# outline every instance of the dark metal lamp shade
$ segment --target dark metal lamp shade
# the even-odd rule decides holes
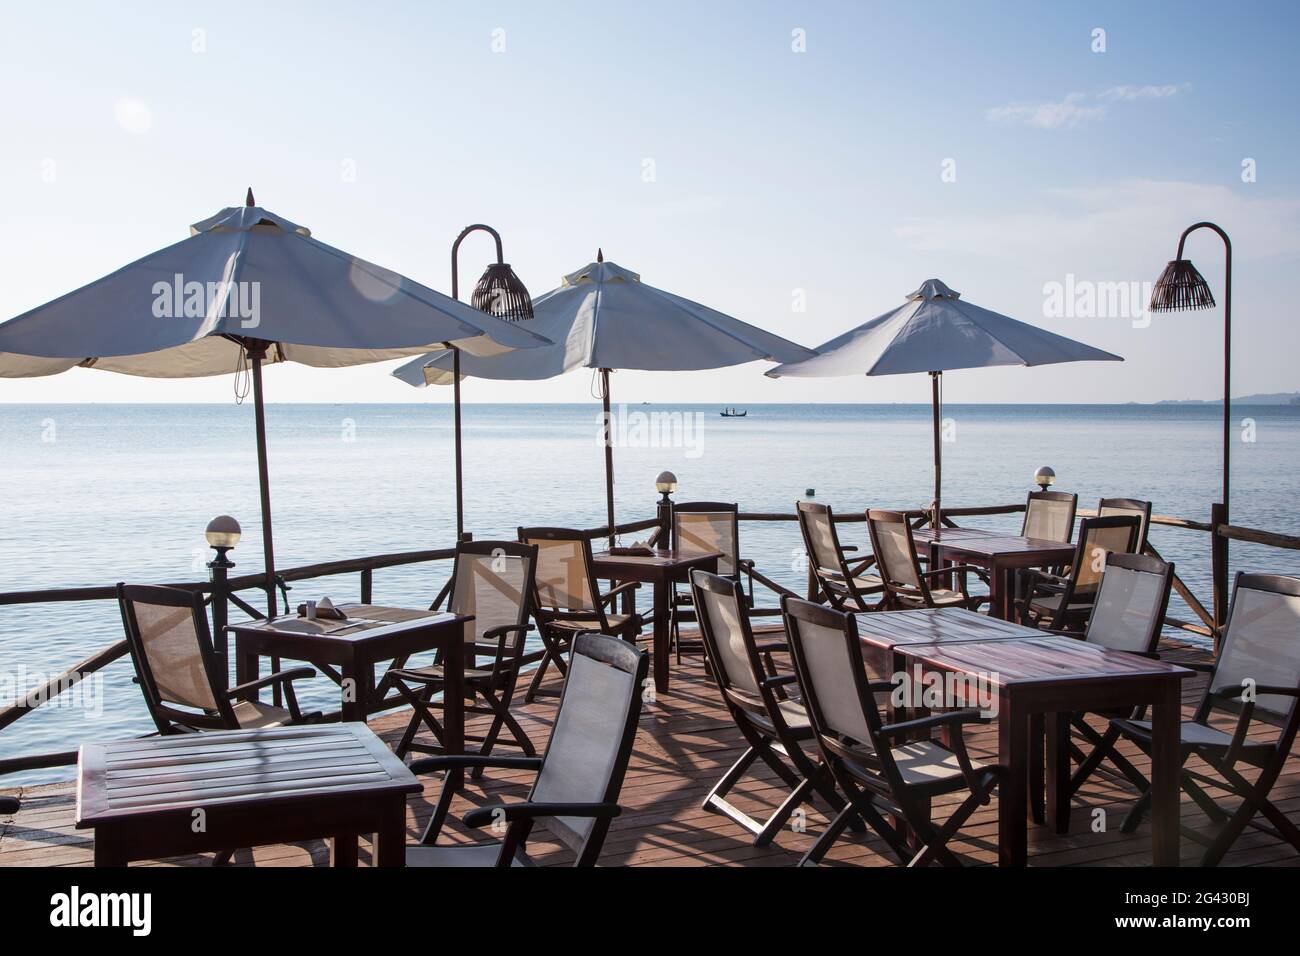
[[[1210,286],[1189,259],[1177,259],[1169,262],[1154,286],[1149,307],[1152,312],[1193,310],[1211,308],[1216,305]]]
[[[516,321],[532,319],[534,315],[532,301],[527,289],[507,263],[496,263],[489,266],[475,287],[471,299],[472,306],[506,321]]]

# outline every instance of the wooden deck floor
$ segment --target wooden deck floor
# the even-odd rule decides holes
[[[613,825],[601,861],[603,865],[662,866],[787,866],[793,864],[828,822],[816,808],[806,814],[806,832],[785,831],[771,847],[755,849],[744,831],[727,818],[700,809],[705,793],[742,751],[741,738],[718,702],[717,692],[695,657],[674,668],[671,692],[645,708],[622,798],[624,813]],[[1035,866],[1150,865],[1150,843],[1146,826],[1133,836],[1119,834],[1119,824],[1135,794],[1127,784],[1097,775],[1076,799],[1070,834],[1057,836],[1040,826],[1029,827],[1030,864]],[[12,817],[0,816],[0,866],[77,866],[91,863],[91,842],[88,833],[73,829],[74,795],[70,782],[6,791],[21,794],[22,808]],[[978,811],[952,846],[969,863],[990,863],[996,859],[996,795],[992,804]],[[1225,865],[1300,865],[1300,856],[1287,845],[1263,833],[1247,831],[1226,859]],[[325,865],[328,857],[324,842],[265,847],[236,854],[235,864],[271,866]],[[492,772],[460,796],[452,814],[498,799],[520,799],[526,792],[528,774]],[[879,839],[848,835],[829,855],[827,864],[894,866]],[[766,769],[733,791],[733,803],[763,817],[785,795]],[[549,732],[556,705],[553,697],[519,708],[521,721],[540,748]],[[1292,763],[1273,791],[1280,808],[1294,818],[1300,817],[1300,764]],[[414,840],[428,816],[439,782],[430,778],[425,793],[409,801],[409,828]],[[545,863],[566,864],[572,857],[540,829],[529,844],[530,853]],[[987,726],[968,737],[974,755],[993,758],[996,750],[996,730]],[[392,742],[405,724],[405,712],[373,719],[372,728]],[[1206,823],[1198,810],[1184,798],[1183,823],[1198,827]],[[1187,680],[1185,703],[1189,714],[1204,679]],[[207,865],[209,857],[185,857],[149,865]],[[1167,658],[1204,658],[1198,652],[1178,646]],[[1183,840],[1184,863],[1195,863],[1199,848]],[[474,839],[456,823],[444,838],[455,840]],[[1092,832],[1097,809],[1105,812],[1106,830]],[[1134,751],[1128,751],[1140,767],[1144,760]],[[935,819],[943,819],[944,807],[937,805]]]

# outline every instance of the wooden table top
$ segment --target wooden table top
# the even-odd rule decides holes
[[[614,555],[604,550],[593,555],[593,568],[597,576],[623,581],[636,581],[664,585],[671,581],[687,581],[689,572],[696,568],[710,569],[723,555],[719,552],[685,552],[673,549],[654,549],[651,555]]]
[[[936,668],[977,675],[997,687],[1021,684],[1043,684],[1135,678],[1166,677],[1180,680],[1194,674],[1190,669],[1166,662],[1098,647],[1077,639],[1057,636],[1042,636],[1017,640],[910,645],[902,649],[909,659]]]
[[[313,621],[294,615],[283,615],[268,621],[259,621],[228,625],[227,631],[252,636],[286,636],[352,643],[383,638],[436,623],[470,621],[472,617],[450,613],[360,604],[338,605],[348,619],[344,621],[321,619]]]
[[[672,569],[690,565],[707,563],[723,557],[722,552],[686,552],[674,549],[654,549],[651,555],[615,555],[606,550],[594,553],[592,562],[602,565],[619,565],[630,564],[668,569]]]
[[[374,733],[361,723],[338,723],[252,730],[210,732],[81,745],[78,762],[76,828],[87,828],[108,821],[167,813],[191,813],[194,808],[216,804],[260,804],[422,791],[422,785]]]
[[[974,556],[986,559],[999,559],[1011,557],[1042,558],[1047,563],[1067,561],[1073,557],[1076,549],[1073,543],[1009,535],[1002,536],[974,535],[950,541],[946,535],[935,544],[943,551]]]
[[[898,611],[878,611],[855,614],[860,639],[870,645],[886,649],[903,645],[956,643],[960,642],[1022,640],[1044,636],[1041,631],[961,608],[941,608]]]

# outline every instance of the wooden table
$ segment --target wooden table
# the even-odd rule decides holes
[[[1153,865],[1177,866],[1179,858],[1179,726],[1181,718],[1181,681],[1194,672],[1176,665],[1100,648],[1072,638],[1040,636],[1009,640],[900,645],[896,650],[926,669],[974,677],[996,691],[1000,763],[1007,767],[1008,777],[998,791],[1000,864],[1023,867],[1027,859],[1027,795],[1029,784],[1030,726],[1033,715],[1047,714],[1047,802],[1050,821],[1068,815],[1069,715],[1076,711],[1122,710],[1144,704],[1152,706],[1151,813]],[[954,706],[967,706],[959,681]]]
[[[125,866],[129,861],[329,838],[334,866],[356,866],[358,835],[376,834],[375,863],[381,867],[404,865],[406,795],[422,791],[422,785],[376,735],[361,723],[346,723],[255,730],[210,732],[82,745],[79,751],[75,827],[94,829],[94,865]]]
[[[1016,536],[996,536],[984,534],[973,534],[949,537],[954,531],[968,529],[946,529],[939,541],[930,540],[931,568],[936,570],[946,564],[970,564],[985,568],[989,571],[990,587],[990,614],[1006,621],[1012,616],[1013,572],[1025,568],[1067,565],[1074,559],[1075,547],[1072,543]]]
[[[440,648],[446,668],[446,693],[448,729],[459,740],[463,732],[463,715],[451,713],[459,708],[452,703],[462,701],[464,624],[474,618],[447,613],[358,604],[340,605],[349,621],[307,620],[293,616],[229,626],[227,630],[235,635],[237,684],[257,679],[261,656],[275,656],[313,664],[343,688],[340,719],[364,722],[371,714],[401,705],[401,697],[376,695],[375,669],[381,662]]]
[[[905,647],[920,644],[926,645],[1001,640],[1020,640],[1043,635],[1040,631],[961,608],[940,608],[901,611],[867,612],[855,614],[860,639],[864,646],[864,654],[873,680],[889,680],[905,668]]]
[[[721,552],[703,553],[687,553],[675,550],[659,549],[649,556],[611,555],[607,550],[593,554],[593,566],[596,576],[621,582],[633,581],[651,584],[653,589],[653,672],[655,688],[659,692],[666,692],[669,686],[670,626],[672,588],[674,583],[689,583],[689,573],[696,568],[716,573]]]

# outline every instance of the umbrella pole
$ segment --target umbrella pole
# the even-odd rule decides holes
[[[612,420],[610,398],[609,369],[602,368],[600,372],[603,403],[607,513],[609,547],[615,547],[615,538],[613,452]]]
[[[464,540],[463,485],[462,460],[461,378],[460,373],[460,349],[453,346],[453,368],[454,418],[456,525],[458,542]]]
[[[941,412],[940,371],[930,371],[932,382],[933,437],[934,473],[934,496],[932,521],[936,541],[940,538],[942,529],[941,494],[942,462],[941,439]]]
[[[270,618],[277,615],[277,602],[275,592],[275,574],[270,501],[268,463],[262,378],[262,360],[266,353],[266,344],[248,347],[248,355],[252,364],[252,380],[254,396],[255,424],[259,474],[259,488],[261,507],[261,516],[268,611]]]

